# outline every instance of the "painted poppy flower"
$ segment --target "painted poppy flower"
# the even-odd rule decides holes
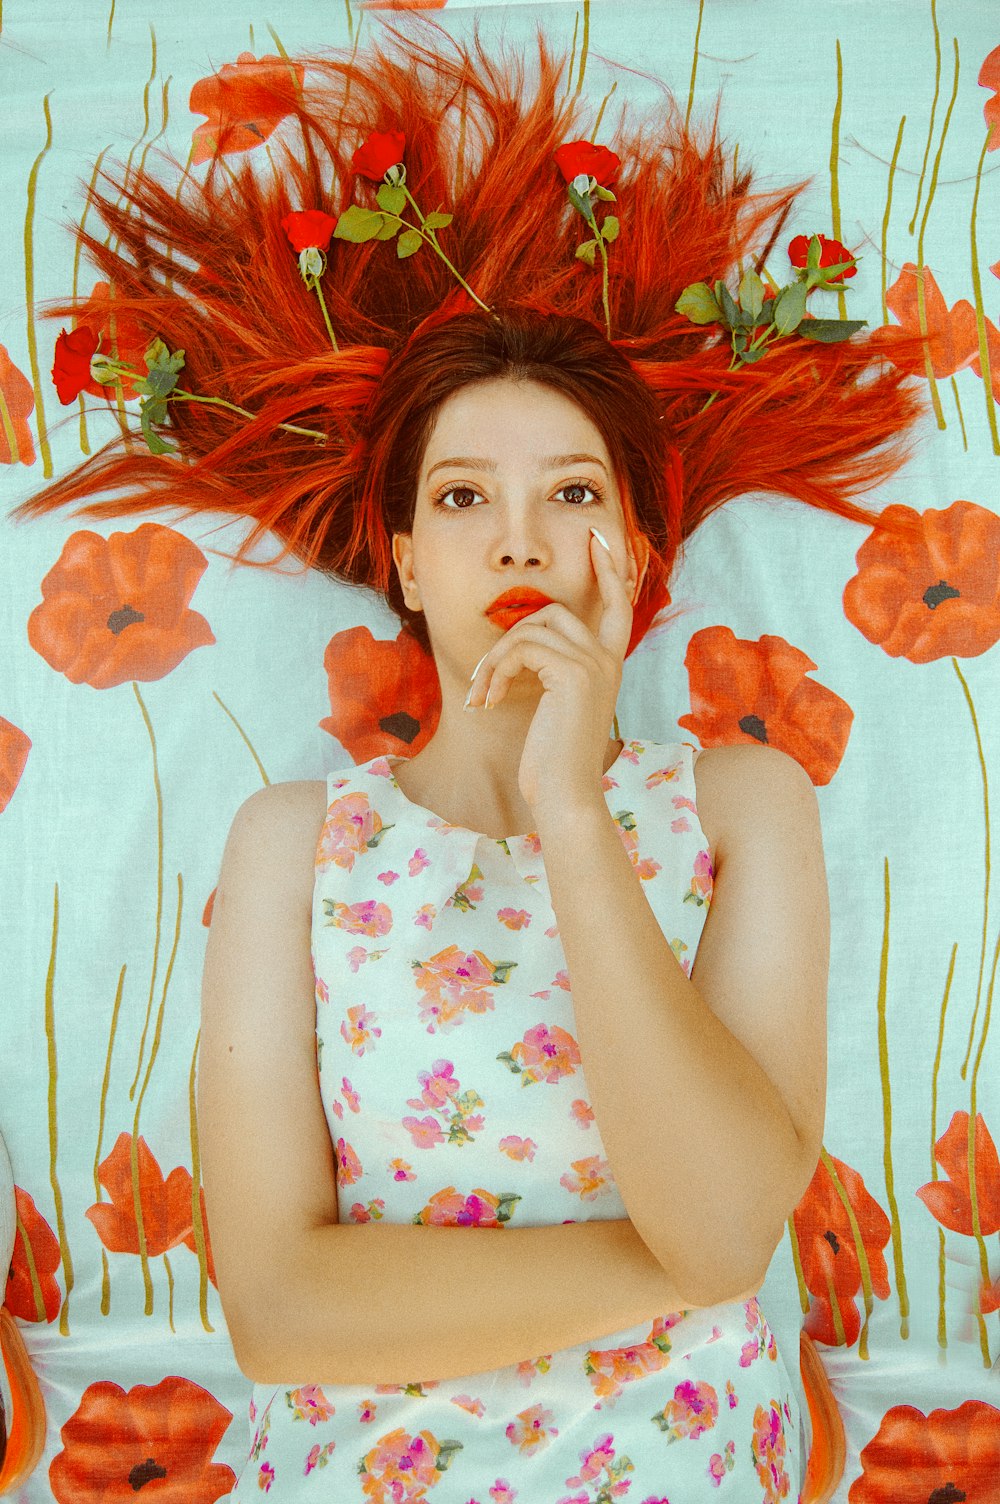
[[[953,656],[968,657],[983,655],[1000,640],[1000,576],[995,565],[1000,552],[1000,518],[993,510],[959,499],[946,509],[925,508],[921,513],[910,512],[916,525],[912,539],[892,534],[877,524],[855,555],[859,572],[847,582],[842,595],[844,614],[863,635],[889,655],[922,664]],[[890,523],[909,510],[893,503],[884,513]]]
[[[984,118],[988,126],[992,126],[992,130],[988,150],[993,151],[1000,149],[1000,44],[986,56],[980,70],[977,81],[980,86],[994,90],[993,96],[984,104]]]
[[[927,1414],[913,1405],[896,1405],[885,1412],[876,1434],[859,1451],[862,1472],[850,1486],[851,1504],[903,1504],[904,1499],[935,1504],[988,1504],[997,1497],[996,1481],[1000,1473],[1000,1410],[983,1400],[967,1400],[953,1410],[939,1408]]]
[[[979,338],[975,307],[967,300],[961,299],[949,309],[930,269],[924,266],[922,274],[925,334],[921,347],[904,357],[897,348],[901,341],[921,338],[919,300],[918,269],[914,263],[904,263],[897,280],[886,290],[886,305],[899,321],[899,326],[885,325],[874,332],[873,339],[897,366],[919,376],[925,375],[924,350],[936,378],[949,377],[979,360]],[[987,330],[993,327],[987,319]]]
[[[0,813],[6,808],[15,792],[23,772],[32,743],[29,737],[19,728],[4,718],[0,716]]]
[[[184,1167],[177,1167],[165,1178],[145,1140],[140,1136],[137,1142],[139,1196],[147,1255],[156,1257],[185,1242],[192,1230],[192,1177]],[[99,1202],[89,1207],[85,1214],[95,1227],[102,1242],[109,1251],[136,1254],[140,1251],[131,1172],[131,1136],[123,1131],[118,1137],[112,1150],[101,1163],[98,1170],[100,1182],[111,1198],[110,1202]]]
[[[890,1289],[884,1252],[892,1233],[889,1218],[868,1191],[860,1173],[834,1156],[829,1156],[854,1217],[854,1226],[825,1163],[820,1159],[809,1187],[793,1212],[793,1223],[798,1241],[803,1279],[813,1299],[804,1327],[814,1341],[830,1346],[851,1345],[858,1339],[861,1323],[856,1301],[862,1286],[862,1259],[866,1263],[874,1296],[888,1300]]]
[[[52,376],[60,402],[64,405],[70,405],[83,391],[93,386],[90,363],[100,344],[100,336],[97,330],[87,325],[81,325],[70,331],[62,329],[56,340]]]
[[[816,786],[826,786],[835,775],[845,751],[854,716],[848,702],[826,686],[807,677],[817,666],[805,653],[780,636],[765,634],[756,642],[737,638],[728,626],[710,626],[695,633],[689,640],[684,664],[688,671],[691,713],[679,718],[678,724],[697,735],[702,747],[738,741],[757,741],[778,747],[801,763]]]
[[[853,259],[852,254],[842,243],[819,234],[819,239],[821,248],[820,267],[823,268]],[[798,268],[806,268],[810,237],[802,234],[793,238],[788,247],[788,254],[791,264]],[[829,280],[832,284],[841,284],[847,279],[856,275],[857,268],[853,266]]]
[[[327,250],[336,222],[332,217],[319,210],[294,211],[285,216],[281,224],[293,249],[299,253],[312,247],[323,251]]]
[[[954,1113],[947,1130],[935,1143],[935,1158],[946,1172],[948,1179],[932,1181],[918,1188],[916,1193],[939,1223],[950,1230],[969,1236],[974,1234],[968,1160],[969,1113],[961,1110]],[[979,1231],[985,1237],[1000,1231],[1000,1163],[996,1147],[982,1115],[977,1112],[974,1131],[974,1167]]]
[[[187,607],[208,560],[192,541],[175,530],[147,522],[131,533],[117,532],[106,538],[87,530],[72,533],[66,541],[59,559],[41,582],[43,602],[33,610],[26,625],[29,643],[50,665],[73,682],[104,689],[132,680],[148,681],[165,677],[195,648],[216,642],[207,620]]]
[[[376,181],[381,181],[390,167],[402,162],[405,146],[405,134],[399,131],[375,132],[353,153],[352,162],[355,173]]]
[[[237,1479],[231,1467],[211,1460],[232,1419],[232,1413],[200,1385],[180,1376],[168,1376],[155,1386],[137,1385],[126,1392],[116,1383],[101,1381],[88,1385],[77,1409],[61,1428],[63,1448],[52,1460],[48,1478],[57,1504],[130,1504],[147,1484],[161,1504],[212,1504],[232,1489]]]
[[[27,420],[34,407],[34,396],[31,383],[10,358],[6,348],[0,345],[0,463],[34,464],[36,456],[31,432]]]
[[[192,161],[197,164],[218,156],[253,150],[263,144],[286,116],[294,111],[304,82],[304,64],[294,64],[279,56],[269,54],[257,60],[250,51],[239,54],[235,64],[225,64],[214,74],[195,83],[189,96],[189,108],[193,113],[208,116],[207,121],[194,130]]]
[[[597,145],[585,140],[562,144],[553,154],[557,165],[566,182],[572,182],[578,175],[585,174],[594,178],[603,187],[607,187],[615,180],[620,166],[620,160],[616,154],[602,145]]]
[[[61,1262],[59,1243],[52,1229],[38,1211],[31,1195],[16,1184],[14,1188],[16,1213],[20,1225],[17,1229],[10,1268],[7,1277],[3,1303],[13,1316],[28,1322],[52,1322],[58,1317],[62,1302],[62,1294],[55,1277]]]
[[[339,631],[327,644],[324,659],[332,715],[319,721],[319,727],[337,739],[356,763],[381,755],[416,755],[435,733],[441,710],[440,684],[433,660],[410,633],[401,631],[394,640],[375,640],[367,626]]]

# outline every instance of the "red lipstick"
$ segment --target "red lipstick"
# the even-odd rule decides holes
[[[486,610],[486,614],[506,631],[514,624],[547,604],[551,603],[552,598],[537,590],[529,587],[515,587],[498,596]]]

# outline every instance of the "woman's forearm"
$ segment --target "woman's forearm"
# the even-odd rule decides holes
[[[399,1384],[454,1378],[531,1359],[685,1308],[672,1283],[627,1219],[516,1229],[445,1228],[379,1223],[322,1226],[294,1240],[274,1286],[263,1292],[236,1354],[245,1374],[260,1383]]]

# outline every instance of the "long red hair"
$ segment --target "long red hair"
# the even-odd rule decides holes
[[[764,264],[803,185],[753,193],[751,172],[731,160],[714,121],[698,139],[665,95],[651,118],[632,122],[624,108],[608,141],[622,161],[615,187],[621,234],[608,249],[611,343],[605,338],[600,273],[575,257],[583,232],[552,154],[561,143],[593,134],[591,105],[559,91],[567,60],[553,56],[538,30],[538,78],[527,88],[524,56],[460,43],[426,18],[412,18],[406,32],[388,26],[389,43],[355,59],[339,52],[300,58],[305,81],[267,152],[249,153],[238,170],[216,156],[201,182],[174,162],[180,181],[172,187],[146,167],[105,174],[89,195],[109,234],[80,236],[87,257],[112,288],[115,312],[186,355],[182,386],[253,410],[253,421],[203,403],[173,402],[168,425],[180,454],[154,457],[135,428],[15,509],[19,519],[92,498],[72,515],[114,518],[165,508],[248,516],[255,523],[234,557],[242,562],[266,530],[284,542],[272,565],[293,554],[306,564],[381,593],[427,649],[423,618],[404,607],[391,556],[391,533],[410,530],[422,446],[441,401],[468,381],[506,374],[548,381],[583,406],[601,430],[618,467],[629,530],[644,532],[653,548],[635,614],[630,652],[665,602],[677,550],[713,510],[743,492],[773,492],[869,526],[878,518],[851,500],[891,475],[907,457],[906,434],[922,410],[913,381],[861,337],[830,345],[785,338],[758,363],[730,372],[728,344],[673,311],[685,285],[732,278],[737,266]],[[321,209],[336,217],[354,201],[374,209],[376,185],[353,173],[351,154],[373,131],[404,131],[407,186],[424,209],[446,208],[455,218],[440,234],[450,260],[497,317],[484,314],[430,249],[400,260],[392,243],[331,241],[323,290],[340,351],[333,350],[314,294],[303,283],[281,221],[292,210]],[[327,434],[324,444],[280,427],[287,422]],[[50,310],[64,319],[82,299]]]

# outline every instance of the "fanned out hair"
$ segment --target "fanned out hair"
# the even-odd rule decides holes
[[[538,29],[538,76],[527,88],[523,55],[458,42],[427,18],[411,19],[407,32],[385,26],[390,42],[355,58],[331,52],[294,59],[303,79],[276,134],[233,169],[232,158],[214,157],[201,180],[168,157],[163,182],[148,168],[105,173],[89,195],[110,235],[80,234],[83,250],[112,291],[115,320],[184,353],[183,387],[251,409],[253,421],[201,402],[171,402],[167,427],[179,453],[154,457],[135,428],[15,509],[19,519],[102,495],[72,513],[106,519],[166,508],[239,515],[255,523],[234,558],[241,563],[271,568],[290,555],[341,580],[377,591],[428,652],[424,617],[405,606],[390,552],[393,532],[411,532],[421,458],[440,403],[467,383],[499,376],[547,382],[580,404],[604,436],[618,473],[628,532],[650,541],[649,567],[635,606],[630,652],[665,603],[677,550],[711,512],[740,493],[772,492],[870,526],[879,518],[850,499],[889,477],[907,458],[906,434],[922,411],[913,382],[863,337],[836,344],[784,338],[758,363],[731,372],[729,343],[674,312],[678,295],[691,282],[731,278],[737,266],[763,266],[803,185],[751,193],[752,173],[726,153],[716,119],[700,136],[687,130],[670,95],[638,123],[623,107],[616,130],[603,136],[622,161],[615,188],[621,232],[609,249],[610,342],[605,333],[600,271],[575,257],[582,230],[552,154],[559,145],[595,134],[593,106],[560,90],[567,59],[552,55]],[[292,210],[320,209],[336,217],[353,202],[375,209],[376,184],[354,174],[351,154],[373,131],[404,131],[407,186],[423,209],[452,213],[441,247],[494,316],[482,311],[430,248],[400,260],[392,242],[331,240],[322,287],[339,350],[333,348],[314,293],[304,283],[280,220]],[[245,557],[267,530],[283,541],[282,553],[264,563]],[[289,423],[324,433],[325,443],[281,428]],[[52,316],[79,315],[82,299],[51,309]]]

